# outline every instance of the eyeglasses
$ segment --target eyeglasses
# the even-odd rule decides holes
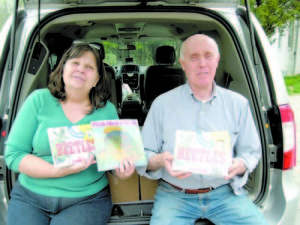
[[[73,41],[73,45],[83,44],[87,44],[88,45],[92,48],[97,49],[95,50],[101,51],[101,47],[99,45],[91,43],[89,43],[81,41]]]
[[[74,42],[73,40],[73,45],[83,44],[88,45],[92,48],[98,50],[99,54],[101,60],[104,60],[105,56],[105,51],[104,53],[103,45],[101,44],[93,43],[89,43],[82,41],[75,40]]]

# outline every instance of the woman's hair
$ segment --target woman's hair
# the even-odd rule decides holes
[[[99,79],[96,85],[90,90],[89,97],[90,102],[93,107],[89,113],[92,113],[95,109],[104,107],[111,95],[110,88],[110,83],[106,75],[103,60],[100,56],[101,48],[97,50],[95,44],[83,43],[74,44],[65,52],[56,69],[51,73],[49,81],[48,88],[53,96],[62,101],[66,101],[65,84],[63,78],[63,70],[64,66],[68,60],[81,57],[83,55],[87,52],[92,52],[96,58],[97,70],[99,75]]]

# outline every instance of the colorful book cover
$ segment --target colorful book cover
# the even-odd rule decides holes
[[[176,133],[175,147],[174,152],[174,159],[172,165],[172,169],[176,171],[193,172],[191,173],[198,174],[216,176],[228,176],[228,170],[232,163],[232,152],[230,148],[230,135],[228,131],[206,132],[198,132],[186,131],[178,130]]]
[[[53,159],[53,163],[55,167],[63,167],[76,164],[81,162],[82,160],[86,160],[93,156],[95,157],[95,148],[90,123],[85,125],[81,125],[64,127],[50,128],[47,129],[49,141],[51,149]],[[94,159],[93,163],[97,162]]]
[[[138,122],[137,120],[122,119],[124,120],[110,120],[94,121],[91,123],[93,136],[94,136],[96,152],[96,159],[98,171],[104,171],[114,169],[119,167],[121,161],[129,157],[134,162],[135,166],[147,166],[147,160],[145,154]]]

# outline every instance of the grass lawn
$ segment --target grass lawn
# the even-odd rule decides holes
[[[293,76],[285,76],[284,79],[287,89],[289,95],[298,94],[300,94],[300,74]]]

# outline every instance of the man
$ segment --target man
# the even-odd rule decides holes
[[[152,212],[151,225],[157,225],[194,224],[198,218],[206,218],[216,224],[267,224],[266,220],[254,204],[249,200],[243,187],[247,180],[249,173],[254,170],[261,156],[260,140],[257,133],[248,102],[243,96],[217,86],[214,79],[220,56],[217,44],[214,40],[205,35],[197,34],[190,37],[181,45],[180,62],[189,82],[160,96],[154,102],[149,112],[142,131],[143,140],[148,162],[148,168],[138,168],[138,172],[142,175],[152,179],[159,179],[159,183]],[[228,131],[230,135],[233,160],[226,177],[220,177],[195,174],[172,170],[172,165],[175,142],[175,134],[177,130],[200,132]]]

